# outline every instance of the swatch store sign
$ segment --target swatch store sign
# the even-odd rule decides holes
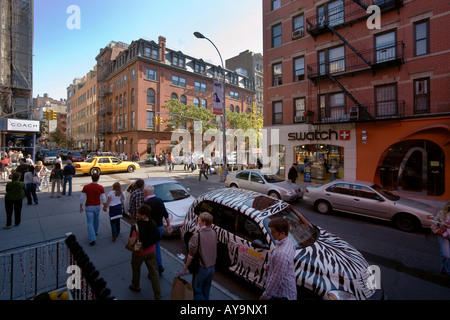
[[[40,122],[35,120],[14,119],[7,119],[7,131],[22,132],[40,132]]]
[[[301,141],[308,140],[333,140],[331,139],[340,140],[350,140],[350,130],[342,130],[338,132],[330,129],[331,130],[325,131],[315,131],[305,132],[289,133],[288,136],[288,140],[292,141],[295,140]]]

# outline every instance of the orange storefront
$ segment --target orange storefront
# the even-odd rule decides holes
[[[357,151],[357,169],[356,176],[358,180],[372,181],[389,190],[410,196],[425,197],[431,197],[444,200],[450,200],[450,116],[445,117],[435,117],[394,120],[379,122],[356,123]]]

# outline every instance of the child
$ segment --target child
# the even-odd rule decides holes
[[[104,205],[103,210],[106,212],[109,205],[109,211],[111,228],[112,232],[112,240],[115,241],[120,233],[120,218],[122,217],[124,197],[121,188],[120,182],[115,182],[112,186],[112,190],[108,193],[106,202]]]

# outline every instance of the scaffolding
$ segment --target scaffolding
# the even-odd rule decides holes
[[[32,106],[32,65],[33,31],[33,0],[2,0],[0,3],[0,117],[6,117],[27,119]]]

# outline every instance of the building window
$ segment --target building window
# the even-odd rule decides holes
[[[305,57],[301,57],[299,58],[295,58],[294,61],[294,82],[304,80],[305,73],[304,58]]]
[[[154,116],[154,112],[148,110],[146,116],[147,116],[146,121],[147,128],[148,127],[154,128],[154,124],[153,120]]]
[[[172,93],[171,95],[171,99],[174,99],[178,100],[178,95],[176,93]]]
[[[150,80],[157,81],[157,71],[153,69],[150,68],[146,68],[146,79]]]
[[[133,109],[131,112],[131,121],[130,125],[132,129],[133,128],[135,127],[135,112]]]
[[[179,54],[175,53],[172,53],[172,65],[177,66],[183,68],[185,67],[185,58]]]
[[[230,91],[230,98],[235,100],[239,100],[239,93],[234,91]]]
[[[146,46],[144,49],[144,56],[149,57],[155,59],[159,59],[159,51],[156,47]]]
[[[135,69],[132,69],[130,72],[130,81],[136,80],[135,79],[135,74],[136,76]]]
[[[294,39],[300,37],[302,37],[304,34],[304,15],[300,15],[292,18],[292,28],[293,32],[292,37]]]
[[[335,93],[320,95],[319,98],[320,120],[323,122],[327,122],[340,121],[346,118],[346,104],[345,97],[344,93],[338,92],[340,93]]]
[[[281,6],[281,0],[271,0],[271,10],[275,10],[280,8]]]
[[[415,43],[414,50],[414,56],[418,56],[430,53],[429,52],[429,20],[420,22],[414,24],[414,39]]]
[[[194,65],[195,63],[194,69],[196,73],[205,73],[206,68],[205,63],[197,61],[195,61]]]
[[[123,95],[123,106],[124,108],[127,107],[127,95],[125,92]]]
[[[172,78],[172,85],[178,86],[181,87],[186,88],[186,78],[181,77],[173,75]]]
[[[198,107],[199,107],[199,99],[196,97],[194,97],[194,101],[193,104]]]
[[[202,83],[202,82],[195,81],[195,91],[200,92],[206,92],[206,83]]]
[[[207,101],[204,99],[203,98],[201,104],[203,109],[204,107],[206,110],[207,106]]]
[[[430,112],[430,78],[423,78],[421,79],[414,80],[414,110],[415,114],[428,113]]]
[[[180,102],[184,104],[185,106],[187,103],[187,99],[185,95],[181,95],[180,98]]]
[[[305,106],[305,98],[296,98],[298,99],[294,99],[294,123],[298,123],[306,121],[305,120],[305,116],[304,114],[306,109]]]
[[[397,100],[397,84],[391,84],[387,85],[379,86],[375,87],[375,108],[377,117],[385,117],[396,116],[398,115]]]
[[[133,87],[131,90],[130,104],[133,105],[135,102],[135,90]]]
[[[272,48],[274,48],[280,46],[282,43],[282,32],[281,23],[272,27]]]
[[[282,102],[274,102],[273,105],[273,124],[282,124],[283,122],[283,107]]]
[[[396,59],[396,32],[395,31],[387,33],[380,35],[375,36],[375,48],[376,46],[375,55],[375,61],[378,63]]]
[[[235,112],[238,113],[240,113],[240,109],[239,106],[236,106],[235,108]]]
[[[333,48],[324,50],[318,53],[319,57],[318,59],[319,61],[320,74],[327,74],[329,73],[345,71],[345,50],[344,46],[341,46]]]
[[[147,91],[147,104],[155,104],[155,91],[153,89],[149,88]]]
[[[273,65],[272,64],[272,69],[273,79],[272,84],[273,86],[277,86],[282,84],[282,63],[277,63]]]
[[[234,106],[232,105],[230,105],[230,111],[233,112],[234,112]]]

